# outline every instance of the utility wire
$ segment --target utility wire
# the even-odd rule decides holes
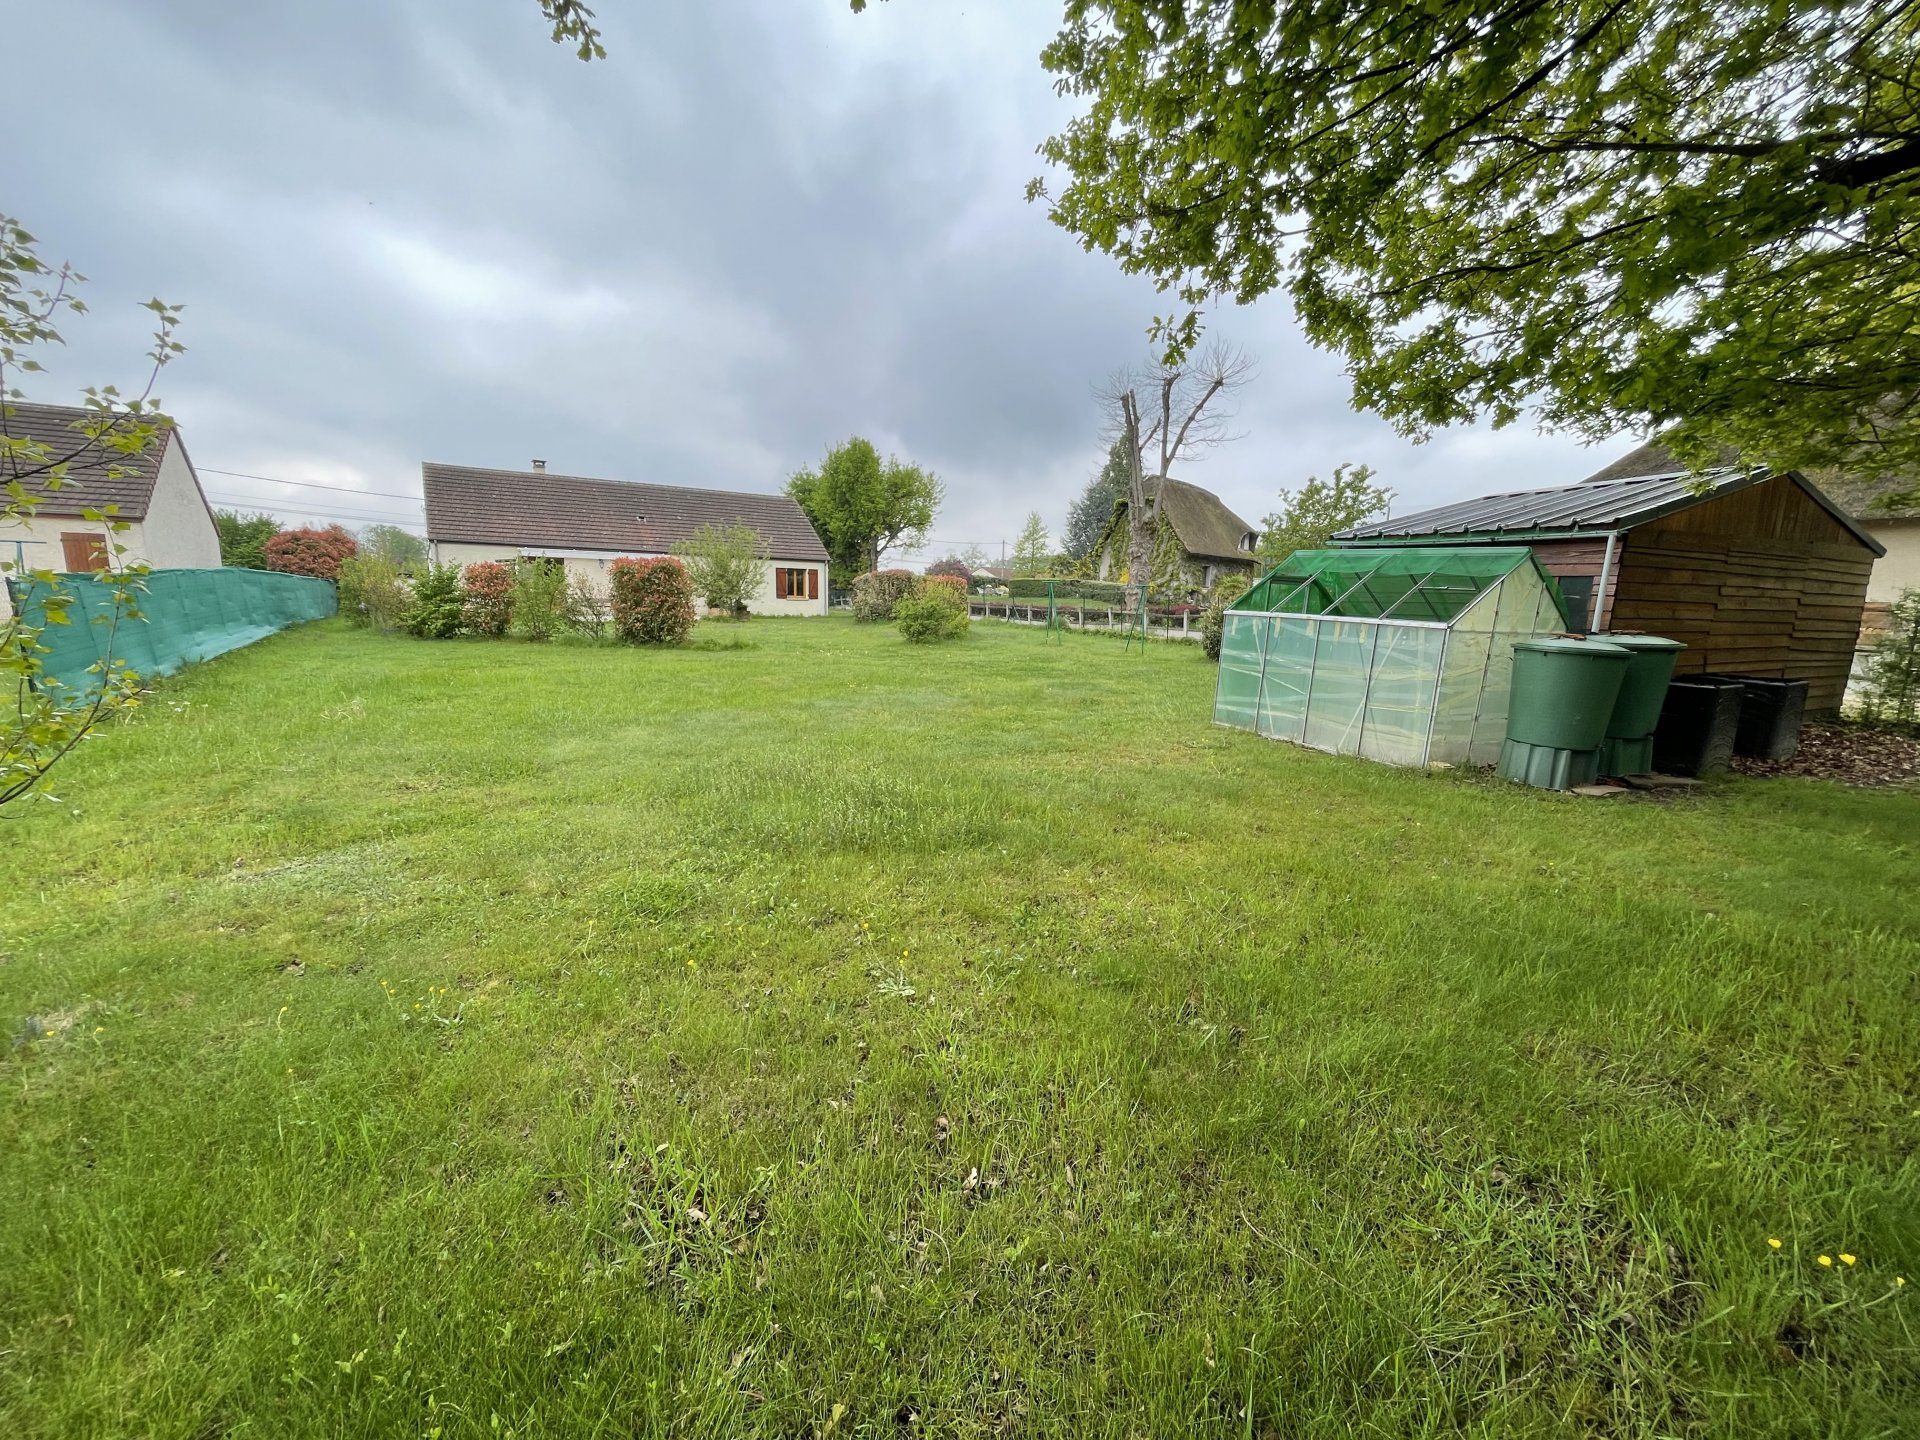
[[[244,472],[237,472],[204,466],[198,468],[205,473],[258,480],[270,483],[331,490],[356,495],[409,500],[419,503],[424,498],[420,495],[395,492],[376,492],[351,487],[323,484],[319,482],[305,482]]]

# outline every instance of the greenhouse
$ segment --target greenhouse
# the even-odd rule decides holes
[[[1298,551],[1257,582],[1225,612],[1215,710],[1215,722],[1329,751],[1400,765],[1495,763],[1506,727],[1514,642],[1568,628],[1557,586],[1527,547],[1429,546]]]

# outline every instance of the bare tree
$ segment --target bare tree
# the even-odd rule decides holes
[[[1198,453],[1239,437],[1230,431],[1235,395],[1255,376],[1255,366],[1243,350],[1215,341],[1198,354],[1171,364],[1164,359],[1116,372],[1098,394],[1108,417],[1107,438],[1117,444],[1126,461],[1128,489],[1128,571],[1131,582],[1145,585],[1150,574],[1153,530],[1149,502],[1157,500],[1160,487],[1176,463],[1198,459]]]

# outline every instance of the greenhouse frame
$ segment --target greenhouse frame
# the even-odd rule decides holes
[[[1225,611],[1214,717],[1218,723],[1336,753],[1407,766],[1495,762],[1505,733],[1514,643],[1569,628],[1558,587],[1528,547],[1426,546],[1299,550],[1263,577]]]

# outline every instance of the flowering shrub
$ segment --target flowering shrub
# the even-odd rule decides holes
[[[885,621],[895,618],[895,608],[901,600],[914,592],[919,582],[918,577],[898,568],[860,574],[853,582],[852,610],[856,621]]]
[[[499,562],[481,561],[467,565],[462,576],[466,600],[464,628],[475,634],[498,638],[505,634],[511,621],[514,577],[511,567]]]
[[[898,601],[894,612],[901,635],[912,643],[926,643],[956,638],[966,633],[971,623],[964,583],[953,577],[930,577],[911,594]]]
[[[402,618],[405,628],[416,637],[440,639],[451,638],[460,632],[465,609],[465,596],[458,567],[434,565],[414,581],[412,601]]]
[[[338,524],[321,528],[300,528],[281,531],[266,541],[264,548],[266,569],[337,581],[341,563],[358,553],[359,547],[352,535]]]
[[[620,558],[613,562],[611,569],[613,622],[617,638],[633,644],[682,644],[695,620],[693,585],[684,566],[675,558],[653,559]]]

